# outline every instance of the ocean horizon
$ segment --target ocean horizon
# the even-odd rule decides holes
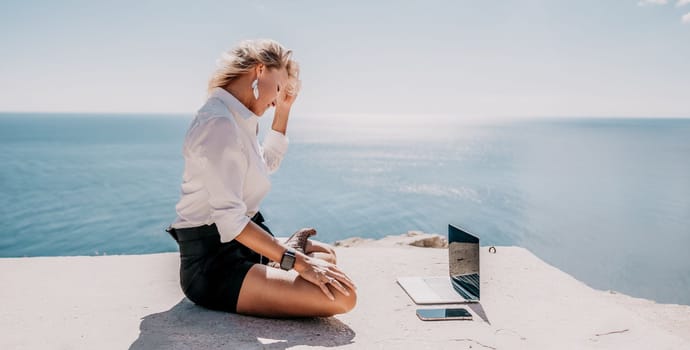
[[[317,239],[329,242],[355,236],[374,239],[415,230],[446,235],[448,223],[458,225],[482,237],[482,245],[519,246],[529,249],[538,257],[595,288],[617,291],[662,302],[690,305],[690,261],[685,250],[690,244],[690,118],[531,118],[496,120],[464,119],[451,116],[358,116],[340,115],[324,117],[292,115],[288,131],[290,146],[280,170],[272,176],[273,188],[260,207],[272,231],[283,237],[304,226],[317,228]],[[163,230],[174,220],[183,168],[182,141],[193,115],[174,115],[35,113],[0,113],[0,219],[0,257],[142,254],[178,251],[175,243]],[[270,125],[270,115],[261,118],[261,136]]]

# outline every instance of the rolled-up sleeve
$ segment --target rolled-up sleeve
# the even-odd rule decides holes
[[[246,215],[247,207],[243,200],[243,187],[248,165],[248,161],[239,138],[237,127],[234,122],[226,118],[218,117],[208,121],[204,127],[204,136],[201,145],[202,154],[204,158],[203,181],[208,192],[209,204],[212,208],[211,215],[212,220],[216,223],[222,242],[229,242],[240,234],[250,220]]]
[[[272,129],[270,129],[266,134],[262,147],[262,156],[267,167],[268,173],[271,174],[278,170],[288,148],[289,140],[287,136]]]

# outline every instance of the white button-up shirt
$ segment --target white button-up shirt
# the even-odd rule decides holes
[[[272,187],[268,175],[277,170],[287,150],[288,138],[281,133],[271,130],[266,134],[262,147],[258,142],[257,137],[258,117],[231,94],[222,88],[215,88],[204,105],[197,113],[186,134],[183,149],[185,164],[180,199],[176,206],[177,219],[171,225],[174,229],[216,224],[221,238],[221,242],[228,242],[234,239],[244,228],[259,209],[259,204]]]

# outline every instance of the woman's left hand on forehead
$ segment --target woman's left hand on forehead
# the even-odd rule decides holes
[[[298,95],[298,92],[293,95],[291,95],[287,94],[287,89],[281,89],[278,96],[277,100],[277,104],[276,108],[285,108],[289,109],[292,105],[296,99]]]

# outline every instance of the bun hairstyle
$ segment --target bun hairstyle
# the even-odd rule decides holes
[[[259,64],[264,64],[267,68],[280,69],[286,69],[288,75],[287,94],[292,95],[297,93],[300,87],[299,72],[299,66],[297,62],[291,58],[293,52],[287,49],[277,42],[269,39],[259,39],[255,40],[246,40],[241,42],[234,48],[222,54],[221,58],[217,60],[217,68],[210,80],[208,86],[208,92],[217,87],[223,87],[236,78],[251,71]]]

